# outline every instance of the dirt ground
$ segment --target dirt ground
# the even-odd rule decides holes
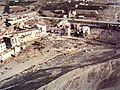
[[[120,57],[120,31],[119,31],[114,28],[107,29],[99,28],[92,28],[91,32],[92,31],[90,36],[83,38],[72,37],[66,36],[61,36],[53,34],[49,34],[46,36],[42,36],[42,40],[38,40],[34,42],[28,43],[28,47],[24,50],[19,53],[18,56],[13,57],[9,60],[4,63],[0,64],[0,90],[54,90],[120,90]],[[102,13],[101,14],[102,20],[108,21],[110,20],[114,21],[115,20],[115,16],[114,14],[120,10],[115,8],[111,7],[108,9],[110,10],[98,11]],[[104,1],[102,0],[95,0],[98,1]]]
[[[53,34],[48,34],[48,36],[46,36],[42,37],[42,40],[38,40],[34,42],[29,43],[29,47],[21,52],[20,51],[19,55],[11,59],[13,61],[9,61],[5,63],[7,64],[2,64],[0,68],[0,90],[27,90],[32,90],[36,89],[45,90],[64,90],[59,87],[61,89],[56,89],[57,87],[56,88],[57,85],[52,87],[50,82],[55,83],[58,78],[60,87],[63,80],[59,80],[59,78],[61,78],[68,73],[73,73],[71,72],[75,70],[80,69],[80,71],[77,73],[74,75],[81,75],[79,72],[83,72],[81,70],[85,70],[87,74],[88,73],[86,69],[87,68],[91,70],[90,68],[94,68],[95,67],[99,68],[100,67],[96,65],[102,65],[102,63],[104,68],[104,63],[106,63],[114,59],[119,59],[119,49],[119,43],[116,44],[111,42],[115,42],[118,37],[114,38],[113,37],[115,33],[111,35],[112,34],[108,34],[109,30],[104,33],[105,34],[109,36],[109,38],[103,37],[106,35],[101,36],[100,34],[101,30],[99,31],[93,30],[92,33],[92,37],[81,38],[65,36],[61,36]],[[89,89],[77,89],[77,88],[73,90],[87,90]],[[70,90],[72,90],[68,87],[67,86],[65,90]],[[65,81],[69,80],[71,78],[67,77]],[[88,86],[92,88],[90,89],[89,90],[93,90],[92,86]],[[99,37],[100,38],[96,37],[97,33]],[[62,83],[63,89],[65,84],[63,84]],[[67,85],[70,82],[66,82]],[[94,70],[90,71],[89,72],[89,73],[93,71]],[[101,90],[99,89],[94,89],[97,90]],[[119,62],[119,61],[120,60],[116,61]],[[97,76],[96,79],[97,81]]]

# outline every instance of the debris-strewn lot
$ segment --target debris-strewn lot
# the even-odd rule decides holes
[[[92,33],[94,38],[90,37],[85,38],[85,39],[81,38],[62,36],[51,34],[42,38],[42,40],[38,40],[29,44],[29,47],[21,52],[18,56],[12,58],[12,61],[5,64],[2,64],[0,70],[0,89],[21,90],[32,90],[36,89],[35,90],[39,88],[41,90],[72,90],[74,87],[74,90],[100,90],[106,88],[113,88],[117,85],[119,85],[119,59],[120,54],[119,49],[117,46],[118,45],[119,47],[119,43],[115,44],[108,43],[105,41],[112,41],[110,40],[116,41],[118,36],[114,38],[110,38],[106,37],[100,35],[100,36],[96,38],[94,37],[94,33],[98,33],[94,31]],[[103,40],[103,42],[101,38],[105,38]],[[114,71],[116,74],[113,75]],[[65,80],[64,84],[63,80]],[[104,83],[106,84],[102,84],[102,82]],[[107,30],[106,33],[107,35]],[[112,82],[111,80],[112,77]]]
[[[88,36],[84,38],[78,37],[62,36],[55,34],[48,34],[47,36],[43,36],[42,39],[27,43],[28,44],[26,49],[22,51],[17,55],[15,55],[7,61],[0,64],[0,90],[37,90],[35,89],[42,90],[120,90],[120,29],[112,27],[108,29],[101,27],[100,28],[96,27],[92,27],[91,30],[91,34]],[[107,9],[97,11],[100,13],[99,20],[110,21],[116,21],[115,16],[116,13],[120,10],[118,5],[116,8],[112,5]],[[102,3],[110,1],[111,0],[99,0],[95,0],[93,1],[98,1]],[[39,4],[38,2],[34,5]],[[49,14],[50,16],[50,13],[46,13]]]

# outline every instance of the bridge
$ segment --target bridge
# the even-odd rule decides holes
[[[68,18],[64,18],[50,17],[44,17],[40,16],[40,18],[45,19],[59,20],[67,20],[71,22],[75,22],[84,23],[92,24],[105,25],[109,27],[110,26],[119,26],[120,24],[120,22],[108,21],[102,21],[90,20],[80,19]]]
[[[14,1],[10,1],[6,4],[9,4],[9,6],[22,6],[29,5],[33,3],[37,2],[37,0],[29,1],[22,1],[18,0],[18,2]]]

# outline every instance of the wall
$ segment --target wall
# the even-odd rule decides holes
[[[4,61],[5,60],[11,57],[11,55],[13,55],[19,53],[21,50],[26,48],[25,42],[26,43],[33,40],[40,38],[40,34],[41,34],[40,30],[32,30],[30,31],[17,34],[15,34],[12,38],[10,35],[10,39],[14,39],[10,41],[12,41],[12,47],[15,47],[13,49],[9,50],[6,51],[0,54],[0,59]],[[6,45],[5,46],[6,48]]]
[[[14,56],[14,50],[9,50],[3,53],[1,53],[1,54],[0,57],[1,55],[1,60],[3,60],[3,61],[11,57],[12,53]]]
[[[1,42],[3,43],[0,43],[0,53],[6,50],[6,46],[5,42]]]

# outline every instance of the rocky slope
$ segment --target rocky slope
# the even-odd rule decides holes
[[[76,69],[62,76],[56,80],[55,80],[47,85],[44,86],[38,89],[39,90],[120,90],[120,58],[114,58],[111,60],[103,63],[97,64],[99,65],[94,65],[86,67]]]

